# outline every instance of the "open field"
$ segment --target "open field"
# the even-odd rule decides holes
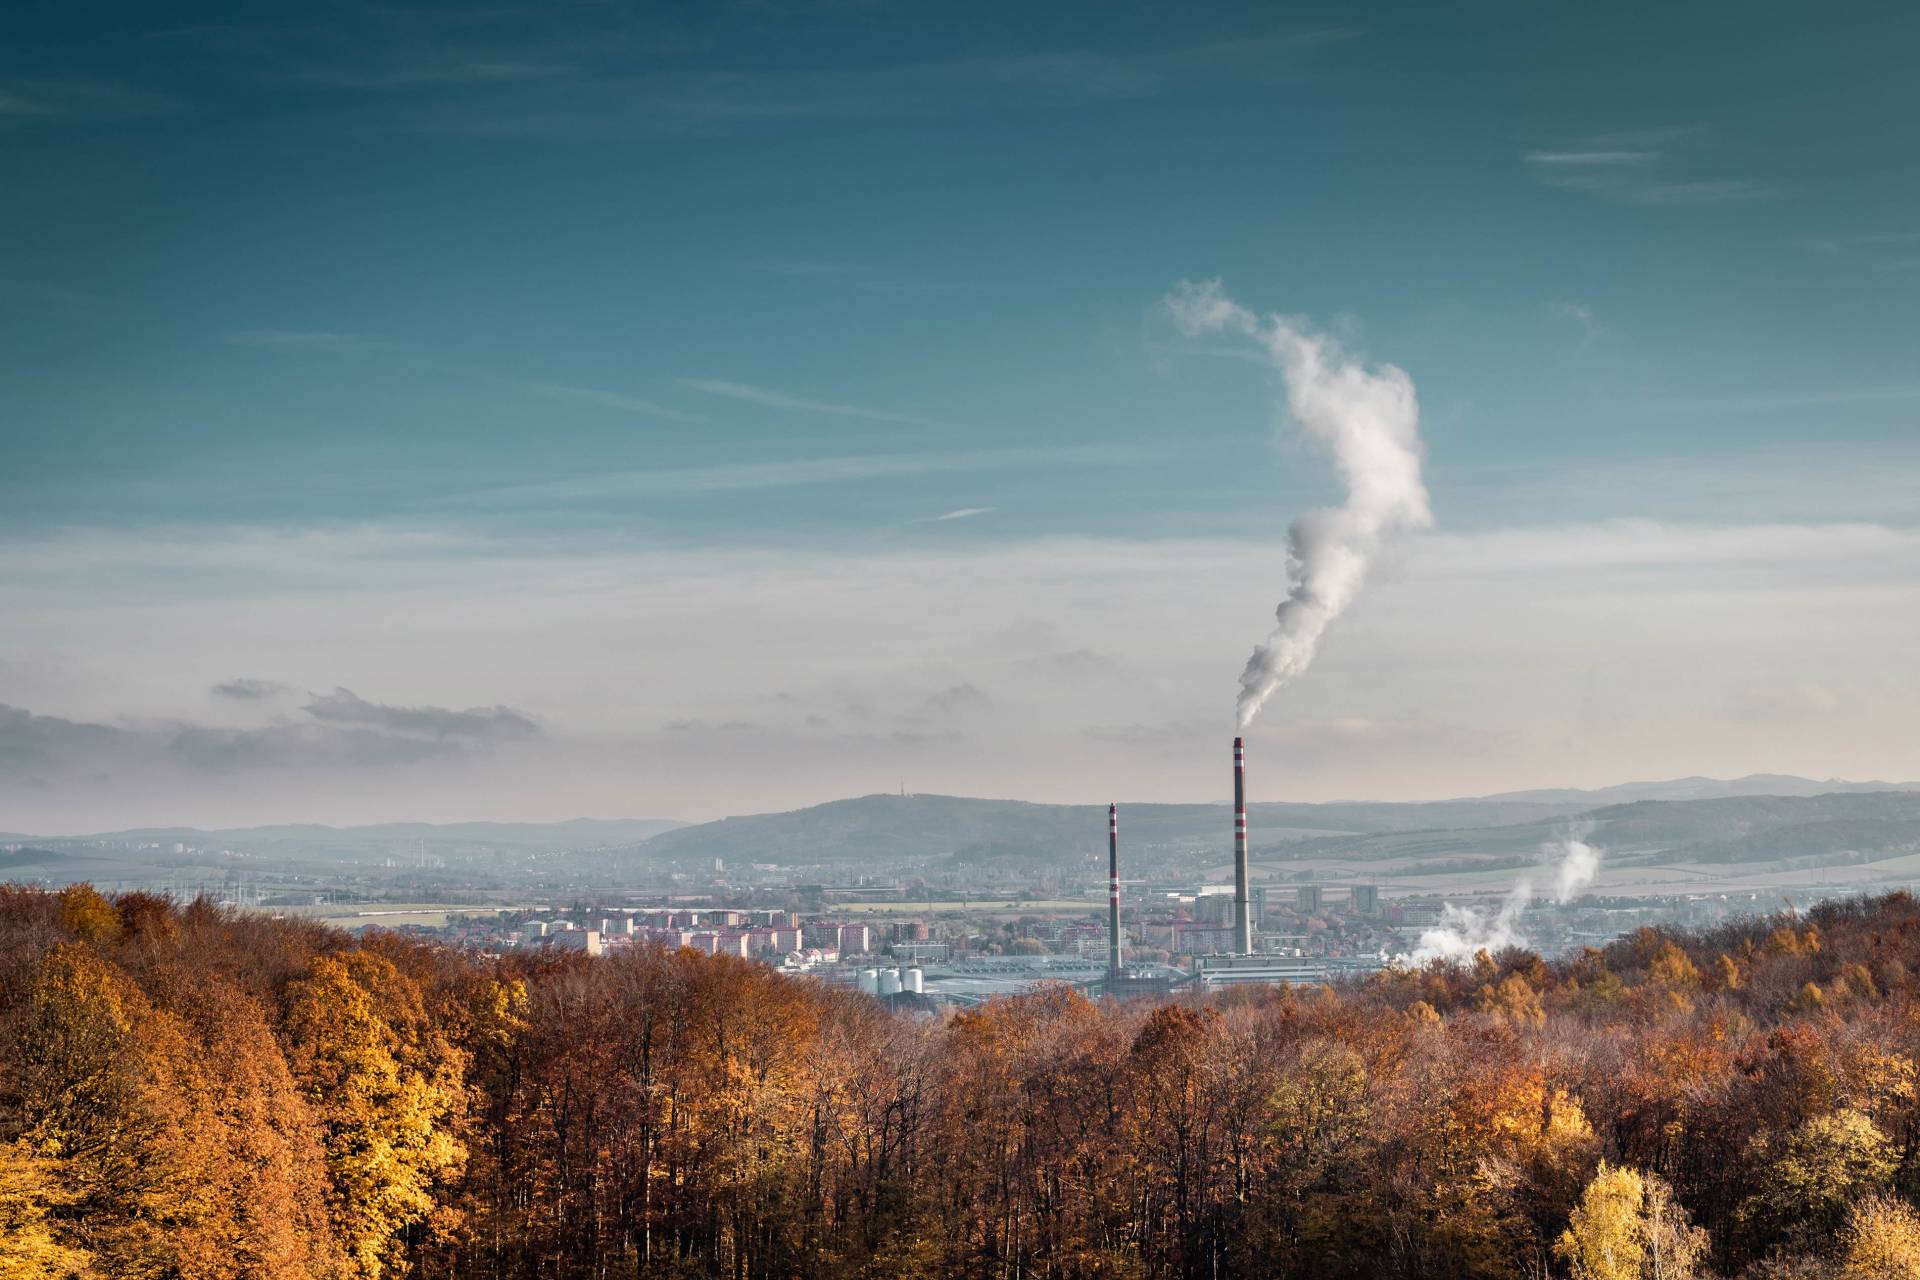
[[[1631,897],[1682,894],[1803,894],[1809,892],[1881,892],[1920,884],[1920,855],[1906,854],[1849,865],[1795,866],[1792,859],[1740,864],[1675,861],[1638,861],[1629,853],[1611,862],[1605,857],[1588,893]],[[1482,870],[1455,868],[1424,873],[1411,860],[1352,860],[1319,858],[1253,865],[1253,884],[1290,888],[1304,871],[1338,898],[1342,885],[1375,885],[1385,898],[1427,895],[1495,895],[1505,893],[1519,877],[1530,875],[1538,881],[1545,872],[1540,865],[1495,866]],[[1232,864],[1219,864],[1204,871],[1208,880],[1219,883],[1231,880]]]
[[[829,909],[835,913],[851,915],[1012,914],[1104,908],[1104,899],[1060,899],[1023,901],[1000,898],[981,898],[963,902],[941,901],[852,903],[835,904]]]
[[[509,910],[543,910],[537,905],[503,906],[464,904],[404,903],[371,903],[356,907],[336,905],[297,906],[271,909],[273,914],[299,918],[349,930],[371,926],[396,927],[403,925],[416,925],[434,928],[445,927],[450,916],[467,915],[496,915]]]

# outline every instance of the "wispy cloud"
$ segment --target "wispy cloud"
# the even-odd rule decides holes
[[[1658,152],[1648,151],[1599,150],[1530,151],[1524,158],[1530,164],[1561,166],[1575,169],[1590,168],[1606,168],[1649,164],[1658,158]]]
[[[1817,239],[1809,242],[1810,246],[1822,251],[1834,251],[1843,246],[1866,247],[1889,246],[1900,246],[1920,244],[1920,231],[1900,232],[1850,236],[1837,239]]]
[[[1047,449],[1015,449],[848,455],[657,469],[593,475],[539,483],[509,486],[459,497],[460,504],[478,501],[499,505],[537,505],[668,494],[715,493],[796,487],[977,470],[1036,468],[1064,465],[1126,465],[1139,461],[1143,454],[1131,448],[1073,446]]]
[[[242,701],[258,701],[292,692],[291,686],[269,680],[244,677],[218,683],[211,687],[210,692],[219,697]]]
[[[46,103],[33,100],[11,91],[0,89],[0,117],[28,117],[45,116],[57,114],[55,109]]]
[[[1568,322],[1578,329],[1582,346],[1589,346],[1600,336],[1602,329],[1591,307],[1581,303],[1565,300],[1558,300],[1548,304],[1547,309],[1550,315]]]
[[[829,285],[850,290],[875,293],[892,293],[967,289],[972,287],[972,282],[955,279],[943,280],[922,275],[902,274],[864,263],[819,259],[793,258],[762,258],[737,263],[738,269],[795,282]]]
[[[1043,109],[1153,96],[1172,84],[1202,78],[1271,81],[1304,73],[1316,51],[1362,34],[1352,28],[1318,28],[1208,43],[1116,50],[1081,48],[1018,51],[886,65],[831,66],[774,72],[679,67],[633,71],[588,71],[565,79],[490,87],[486,97],[429,103],[413,118],[416,127],[430,131],[515,136],[601,137],[639,133],[702,134],[816,121],[1012,108]]]
[[[936,424],[923,416],[844,403],[821,401],[784,392],[726,380],[684,378],[678,380],[681,386],[710,395],[791,411],[847,417],[905,425],[932,426]]]
[[[331,694],[316,695],[303,709],[318,722],[335,725],[362,726],[388,733],[438,740],[509,741],[539,736],[539,723],[527,714],[503,705],[455,710],[430,706],[397,706],[371,702],[344,688],[336,688]]]
[[[648,399],[619,392],[587,387],[516,381],[515,386],[530,393],[551,399],[582,403],[685,423],[696,423],[704,420],[698,415],[670,407]]]
[[[765,727],[757,723],[741,719],[714,722],[694,717],[682,717],[667,722],[662,727],[667,733],[682,734],[734,734],[758,732]]]
[[[1117,655],[1086,648],[1080,648],[1042,654],[1017,660],[1014,665],[1018,668],[1050,680],[1110,680],[1121,672],[1125,664]]]
[[[49,776],[95,773],[104,769],[124,779],[184,768],[195,773],[378,767],[483,753],[500,744],[529,741],[543,735],[540,724],[524,712],[500,705],[457,710],[431,706],[391,706],[369,702],[342,688],[301,707],[304,718],[280,718],[268,724],[238,728],[178,722],[113,724],[71,720],[0,703],[0,762]]]
[[[419,87],[499,84],[562,78],[576,74],[579,69],[566,63],[477,56],[374,67],[343,67],[305,70],[296,74],[295,79],[350,89],[401,89]]]
[[[222,335],[222,340],[230,345],[286,351],[349,351],[370,349],[377,345],[356,334],[330,331],[274,329],[232,331]]]
[[[1666,128],[1623,134],[1594,136],[1566,145],[1535,149],[1523,153],[1522,160],[1537,180],[1549,186],[1642,206],[1694,206],[1767,200],[1780,194],[1772,184],[1748,179],[1697,179],[1674,176],[1673,144],[1700,132],[1689,128]]]
[[[131,120],[174,115],[187,109],[178,99],[132,86],[96,80],[40,78],[0,82],[0,127],[11,125],[78,123]]]
[[[489,370],[425,358],[403,346],[378,341],[350,332],[269,328],[231,331],[219,336],[228,345],[286,352],[382,352],[414,368],[439,374],[478,379],[502,388],[550,400],[584,404],[688,424],[705,421],[702,416],[646,398],[608,389],[501,376]]]
[[[1563,525],[1501,528],[1462,534],[1427,535],[1417,553],[1417,568],[1430,580],[1548,571],[1571,572],[1656,567],[1792,566],[1791,572],[1812,573],[1834,563],[1891,568],[1920,549],[1920,530],[1874,523],[1778,524],[1700,524],[1634,519]],[[1898,569],[1899,577],[1911,577],[1911,569]]]
[[[997,508],[989,506],[987,507],[972,507],[956,509],[933,518],[933,522],[946,522],[971,518],[995,512]]]
[[[1813,252],[1825,255],[1846,257],[1873,270],[1884,271],[1906,271],[1920,269],[1920,230],[1833,237],[1816,237],[1806,241],[1807,248]]]
[[[870,269],[861,264],[826,260],[778,258],[774,259],[755,259],[739,264],[744,269],[760,273],[807,280],[842,279],[864,276]]]
[[[986,692],[970,682],[960,682],[928,696],[916,714],[932,717],[946,717],[966,714],[990,706],[993,700]]]
[[[1920,383],[1865,386],[1798,389],[1669,398],[1652,402],[1646,407],[1660,413],[1727,412],[1767,412],[1843,405],[1905,403],[1920,401]]]
[[[49,281],[0,277],[0,307],[29,306],[71,317],[95,316],[117,308],[118,301],[96,292]]]

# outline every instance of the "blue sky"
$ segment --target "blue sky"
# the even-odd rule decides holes
[[[297,730],[283,769],[248,783],[260,817],[568,816],[580,810],[694,816],[875,789],[903,752],[922,789],[1095,799],[1118,783],[1165,798],[1213,795],[1218,779],[1183,762],[1217,732],[1238,666],[1283,585],[1286,522],[1333,491],[1320,460],[1275,427],[1273,374],[1243,350],[1181,338],[1160,303],[1178,280],[1219,278],[1248,306],[1306,316],[1417,384],[1437,530],[1384,575],[1294,703],[1291,796],[1432,794],[1747,768],[1920,774],[1901,750],[1903,646],[1917,638],[1903,565],[1920,503],[1920,165],[1919,14],[1907,6],[938,6],[23,6],[0,20],[0,440],[0,585],[23,603],[0,628],[0,702],[46,720],[16,752],[15,826],[85,828],[110,777],[118,817],[226,821],[235,787],[218,769],[176,776],[142,754],[180,726]],[[335,686],[386,709],[510,707],[540,733],[361,763],[317,738]],[[1597,631],[1592,653],[1526,649],[1540,681],[1524,702],[1457,697],[1459,684],[1514,670],[1468,637],[1543,614]],[[1661,652],[1654,613],[1730,590],[1726,546],[1765,581]],[[750,732],[766,753],[767,795],[743,802],[701,781]],[[1809,711],[1755,711],[1741,690],[1699,693],[1732,668],[1756,690],[1808,688]],[[1088,707],[1020,662],[1093,654]],[[109,728],[129,757],[108,768],[45,743]],[[1390,750],[1315,751],[1341,724],[1397,727]],[[240,708],[206,690],[241,676],[299,691]],[[950,571],[952,615],[913,627],[924,584]],[[1775,655],[1750,619],[1787,615],[1814,629]],[[1425,609],[1425,560],[1478,574]],[[1619,613],[1577,617],[1599,555]],[[1187,554],[1218,568],[1208,617],[1173,589],[1198,589]],[[1487,552],[1518,541],[1565,551],[1522,570]],[[610,652],[578,650],[580,628],[638,628]],[[1088,761],[1041,776],[1015,743]],[[1545,740],[1583,742],[1577,759],[1541,758]],[[650,607],[676,619],[657,634],[633,618]],[[1459,630],[1459,654],[1414,639]]]

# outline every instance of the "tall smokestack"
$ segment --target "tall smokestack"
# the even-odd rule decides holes
[[[1235,884],[1233,909],[1234,953],[1249,956],[1253,951],[1250,909],[1248,840],[1245,787],[1244,739],[1236,736],[1233,743],[1234,775],[1234,862]]]
[[[1109,977],[1117,978],[1121,975],[1122,957],[1117,829],[1117,805],[1109,805]]]

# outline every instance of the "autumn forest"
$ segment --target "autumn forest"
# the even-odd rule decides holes
[[[1061,988],[941,1018],[891,1015],[878,1002],[741,961],[658,949],[607,959],[557,954],[486,960],[431,946],[77,886],[58,893],[0,889],[0,1279],[224,1280],[228,1278],[811,1277],[1841,1277],[1920,1276],[1920,977],[1920,904],[1905,894],[1745,922],[1698,937],[1645,930],[1558,963],[1511,951],[1461,967],[1390,971],[1351,989],[1264,989],[1164,1005],[1096,1003]]]

